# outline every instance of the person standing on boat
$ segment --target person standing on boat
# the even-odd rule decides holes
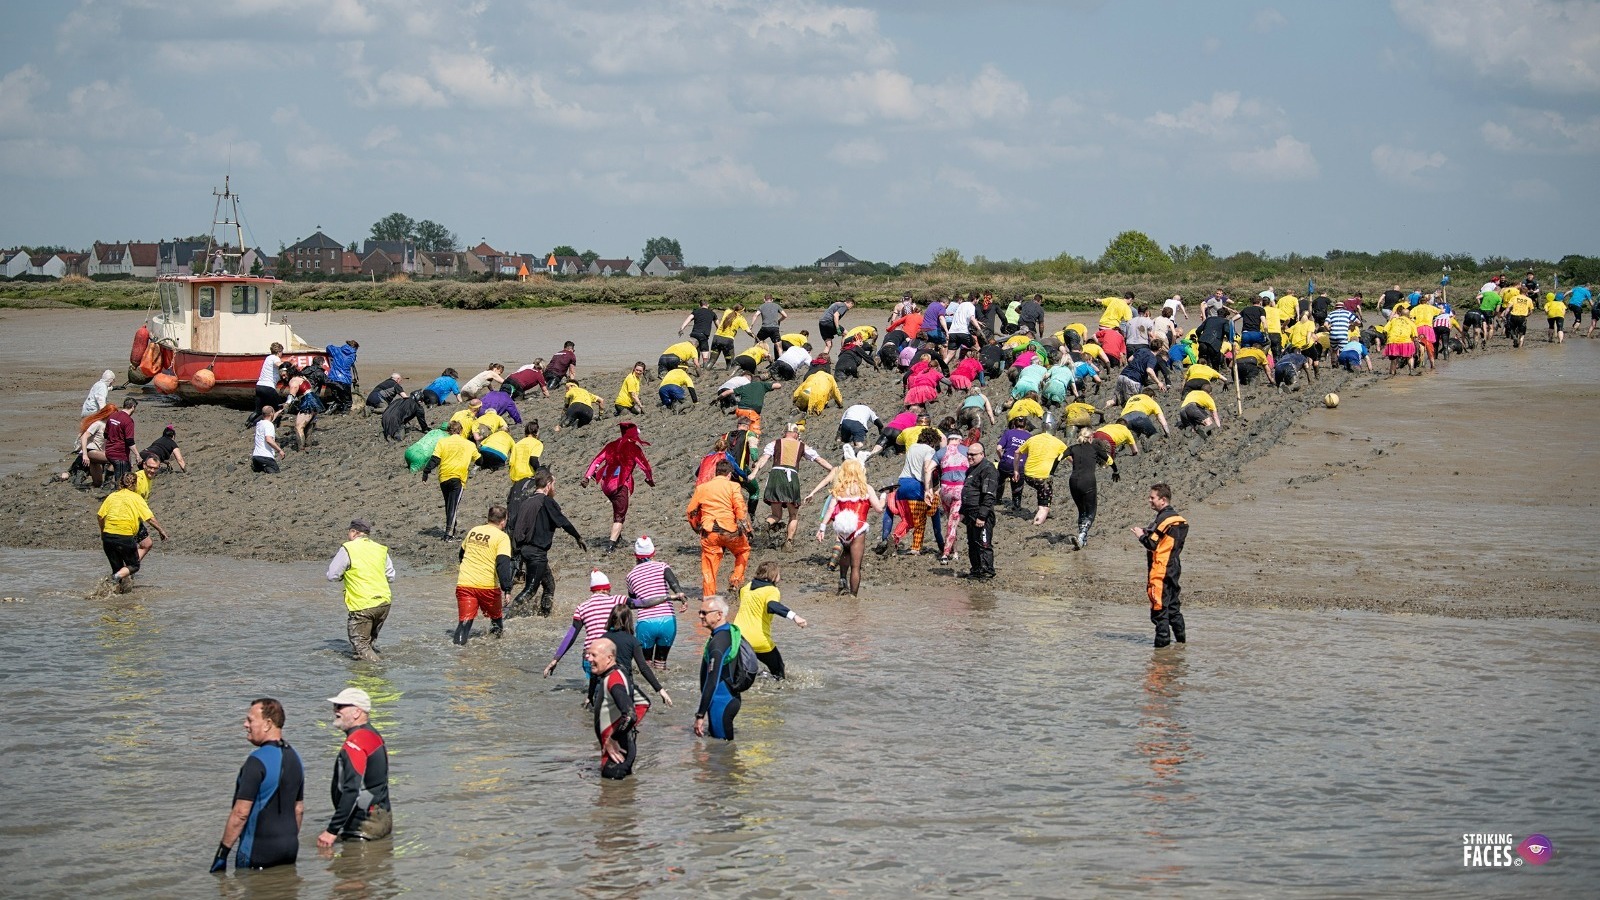
[[[355,366],[359,344],[356,340],[348,340],[342,345],[329,345],[325,348],[329,359],[327,381],[334,395],[334,400],[332,413],[348,414],[352,407],[352,389],[356,376]]]
[[[390,583],[395,579],[395,570],[387,547],[370,539],[372,524],[366,519],[358,518],[351,521],[347,532],[349,540],[341,546],[330,562],[326,575],[328,581],[342,581],[347,612],[347,631],[354,658],[375,662],[381,659],[375,644],[391,608],[392,593]]]

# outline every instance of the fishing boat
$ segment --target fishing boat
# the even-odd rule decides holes
[[[272,297],[280,279],[241,271],[244,242],[238,214],[238,199],[226,179],[223,192],[212,191],[216,199],[212,233],[204,255],[206,271],[198,274],[158,276],[158,307],[136,333],[130,355],[129,382],[153,385],[159,392],[177,395],[187,401],[248,405],[254,401],[255,387],[272,343],[282,344],[281,360],[299,369],[315,361],[325,369],[328,363],[326,351],[310,346],[292,331],[287,321],[272,317]],[[215,240],[218,228],[233,230],[233,242]]]

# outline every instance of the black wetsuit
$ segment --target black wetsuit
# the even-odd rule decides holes
[[[303,768],[299,756],[288,743],[280,740],[258,747],[243,765],[237,778],[234,800],[250,801],[252,806],[237,847],[236,868],[259,868],[295,864],[299,845],[299,827],[295,808],[304,798]]]
[[[401,440],[407,421],[415,421],[425,434],[430,428],[426,420],[424,404],[414,397],[404,397],[393,400],[384,411],[381,418],[382,430],[386,440],[395,441]]]
[[[1086,443],[1075,443],[1068,448],[1067,456],[1071,466],[1071,474],[1068,480],[1069,492],[1078,512],[1078,526],[1080,541],[1085,538],[1096,517],[1097,511],[1097,469],[1113,457],[1102,441],[1090,441]]]
[[[704,649],[700,669],[701,697],[696,717],[706,717],[708,734],[713,737],[726,740],[734,739],[734,720],[741,706],[741,698],[731,690],[724,675],[724,660],[732,646],[732,632],[729,624],[725,623],[713,631]]]
[[[386,746],[380,734],[368,723],[349,730],[336,758],[331,788],[334,813],[326,830],[338,836],[364,839],[385,836],[388,832],[388,815],[390,805]]]

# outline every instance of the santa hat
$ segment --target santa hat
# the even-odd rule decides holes
[[[603,590],[609,590],[611,585],[607,576],[598,569],[591,570],[590,581],[590,588],[591,592]]]
[[[656,549],[651,538],[647,535],[641,535],[636,541],[634,545],[634,555],[639,558],[647,558],[655,555]]]

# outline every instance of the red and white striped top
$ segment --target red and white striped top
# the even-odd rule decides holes
[[[616,606],[626,602],[628,597],[598,593],[592,595],[575,609],[573,619],[582,621],[584,629],[584,638],[583,645],[585,649],[592,643],[604,636],[609,616]]]
[[[669,568],[667,564],[653,560],[647,560],[637,564],[628,574],[627,583],[630,596],[643,600],[652,600],[666,596],[670,593],[664,573]],[[676,614],[670,601],[649,607],[636,609],[636,616],[638,620],[670,618]]]

